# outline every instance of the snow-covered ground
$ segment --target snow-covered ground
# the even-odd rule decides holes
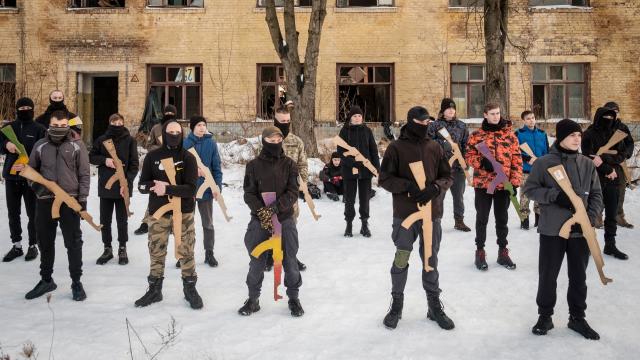
[[[495,233],[490,222],[488,237],[489,272],[478,272],[473,265],[474,234],[453,231],[451,197],[447,196],[439,267],[443,301],[447,312],[456,324],[456,329],[447,333],[426,318],[426,298],[421,286],[419,256],[413,251],[402,320],[395,331],[386,330],[381,323],[390,303],[389,269],[395,252],[391,239],[391,196],[380,188],[371,205],[373,238],[343,238],[343,205],[324,198],[316,201],[317,210],[324,216],[315,223],[303,202],[298,227],[300,239],[300,259],[308,265],[300,295],[306,314],[301,318],[291,318],[285,301],[274,302],[272,298],[272,273],[266,273],[260,312],[249,317],[241,317],[236,312],[247,296],[245,278],[249,259],[242,239],[250,215],[242,200],[241,184],[244,168],[238,164],[225,169],[225,198],[233,218],[232,223],[225,223],[218,208],[214,208],[216,235],[215,255],[221,263],[217,269],[203,266],[204,251],[199,239],[196,249],[198,288],[206,306],[200,311],[191,310],[183,298],[180,274],[170,249],[167,261],[163,301],[143,309],[134,308],[133,302],[145,292],[149,261],[146,237],[132,235],[146,208],[146,198],[135,191],[132,203],[135,215],[130,219],[129,266],[119,266],[115,261],[101,267],[94,263],[102,250],[101,235],[84,223],[84,284],[89,298],[80,304],[71,300],[66,254],[58,231],[54,279],[59,284],[49,304],[55,315],[53,350],[56,359],[130,359],[126,319],[131,323],[151,354],[160,347],[160,339],[155,329],[162,332],[174,317],[180,332],[173,346],[160,353],[160,359],[520,359],[634,359],[640,350],[640,307],[637,300],[640,295],[640,244],[637,230],[619,229],[619,247],[630,255],[631,260],[624,262],[606,256],[605,273],[616,280],[605,288],[600,284],[592,262],[588,270],[588,320],[601,335],[601,341],[588,341],[567,329],[566,270],[561,271],[554,329],[545,337],[533,336],[529,330],[538,317],[536,305],[538,241],[536,232],[520,230],[516,215],[510,210],[510,249],[518,270],[510,271],[496,265]],[[38,261],[27,263],[21,258],[9,263],[0,263],[0,349],[16,360],[24,342],[30,341],[37,347],[40,359],[48,358],[54,322],[45,297],[27,302],[23,295],[39,281]],[[632,190],[628,195],[626,208],[629,220],[640,226],[640,193]],[[473,192],[466,189],[467,224],[474,224]],[[96,219],[100,215],[94,176],[89,211]],[[130,333],[134,359],[147,359],[140,342]],[[0,249],[3,253],[9,249],[8,225],[0,223],[0,231],[5,235]],[[3,189],[0,193],[0,216],[7,219]],[[202,234],[197,215],[197,237]]]

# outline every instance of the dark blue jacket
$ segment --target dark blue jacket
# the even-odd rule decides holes
[[[221,162],[218,151],[217,144],[211,134],[204,134],[204,136],[200,138],[196,137],[193,133],[190,133],[183,143],[183,148],[187,150],[194,147],[196,151],[201,159],[203,164],[209,168],[216,183],[222,192],[222,179]],[[213,198],[211,190],[209,188],[204,194],[202,200],[209,200]],[[202,177],[198,178],[197,187],[199,188],[205,180]]]
[[[549,150],[549,145],[546,132],[536,127],[532,130],[525,126],[516,131],[517,138],[520,144],[527,143],[530,147],[536,157],[541,157],[547,154]],[[522,150],[523,162],[523,173],[530,173],[532,166],[528,163],[529,157]]]

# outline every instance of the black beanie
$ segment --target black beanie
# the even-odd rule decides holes
[[[24,106],[28,106],[34,109],[34,104],[33,100],[27,97],[23,97],[23,98],[18,99],[16,103],[16,110]]]
[[[168,105],[166,105],[163,110],[163,115],[170,112],[171,113],[173,113],[177,118],[177,110],[175,106],[170,104]]]
[[[620,111],[619,106],[616,102],[610,101],[612,102],[606,102],[608,103],[604,104],[604,107],[615,111]]]
[[[190,128],[192,132],[197,124],[201,122],[207,123],[206,119],[204,117],[196,115],[197,116],[192,116],[190,119]]]
[[[567,137],[573,133],[578,132],[582,133],[582,129],[578,123],[572,120],[568,119],[563,119],[556,124],[556,142],[559,144]]]
[[[425,108],[421,106],[415,106],[408,111],[407,116],[407,122],[411,122],[414,119],[420,120],[422,121],[430,118],[429,114],[426,108]]]
[[[456,109],[456,105],[452,98],[443,98],[441,102],[439,114],[443,114],[445,110],[449,109],[450,108]]]
[[[363,115],[363,113],[360,107],[356,105],[355,105],[351,107],[347,117],[346,120],[347,123],[349,123],[351,119],[352,116],[358,114]]]

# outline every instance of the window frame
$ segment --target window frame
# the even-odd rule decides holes
[[[395,7],[396,5],[397,0],[370,0],[372,1],[376,1],[377,5],[370,5],[366,6],[356,5],[351,5],[348,3],[352,0],[336,0],[336,8],[378,8],[391,7]],[[391,4],[380,4],[381,1],[391,1]],[[342,2],[346,2],[346,4],[341,4]]]
[[[16,99],[17,95],[17,67],[15,63],[0,63],[0,88],[4,88],[5,84],[9,84],[10,87],[12,83],[13,90],[12,94],[13,98],[9,97],[8,99],[3,96],[1,100],[7,104],[0,104],[0,109],[9,112],[6,114],[0,114],[0,120],[3,120],[4,117],[13,118],[14,116]],[[13,81],[4,81],[4,68],[13,68]]]
[[[590,0],[584,0],[585,4],[586,5],[581,5],[561,4],[551,4],[533,5],[530,3],[534,0],[527,0],[527,6],[531,8],[550,7],[557,7],[578,8],[587,8],[591,7]],[[572,0],[562,0],[565,1],[574,1]],[[543,1],[545,0],[541,0],[539,1]]]
[[[335,116],[336,122],[340,123],[340,86],[364,86],[387,85],[389,86],[389,122],[393,124],[396,120],[395,105],[395,63],[336,63],[336,82],[335,97],[336,101],[335,110]],[[355,83],[349,84],[341,82],[341,69],[347,67],[367,67],[365,68],[374,67],[374,80],[376,76],[375,73],[375,67],[389,67],[389,82],[384,81],[380,82],[375,81],[360,83]],[[382,121],[378,121],[374,123],[382,124]]]
[[[295,7],[308,8],[312,7],[312,0],[294,0],[294,5]],[[266,3],[265,5],[266,0],[256,0],[256,8],[267,8]],[[310,5],[299,5],[300,1],[308,1]],[[284,2],[283,5],[279,5],[276,3],[276,8],[283,8],[284,6]],[[277,2],[279,0],[274,0]],[[283,2],[286,0],[282,0]]]
[[[472,85],[483,85],[483,93],[486,99],[486,64],[482,63],[450,63],[449,76],[449,80],[450,90],[449,88],[450,97],[453,98],[453,89],[454,85],[465,85],[465,102],[466,106],[465,113],[465,117],[458,117],[461,119],[473,119],[475,118],[470,116],[471,108],[471,103],[469,99],[470,94]],[[467,75],[465,81],[453,81],[453,66],[467,66]],[[473,66],[481,66],[483,75],[482,80],[470,80],[470,68]],[[459,116],[458,111],[455,116]],[[482,113],[480,116],[482,117]]]
[[[195,6],[191,4],[195,1],[200,1],[198,0],[182,0],[187,2],[187,5],[169,5],[168,2],[170,0],[159,0],[163,2],[162,3],[161,5],[154,5],[149,2],[152,0],[145,0],[146,2],[146,6],[150,8],[179,8],[177,9],[184,8],[203,8],[205,7],[204,2],[204,0],[202,0],[202,6],[199,5]]]
[[[459,5],[452,5],[451,2],[455,0],[448,0],[448,7],[451,8],[481,8],[485,5],[484,4],[483,0],[465,0],[467,1],[471,1],[475,2],[475,5],[468,4],[468,5],[461,4]],[[463,0],[458,0],[461,1],[465,1]]]
[[[569,118],[576,120],[586,120],[590,119],[590,99],[591,95],[590,90],[590,63],[557,63],[531,63],[531,93],[532,107],[537,104],[533,104],[535,86],[544,86],[544,107],[542,116],[535,115],[544,120],[555,120]],[[567,90],[567,85],[578,85],[583,84],[583,118],[573,118],[569,117],[569,95]],[[563,116],[559,118],[548,116],[550,85],[563,85],[564,89],[563,94]],[[576,64],[583,65],[583,81],[567,80],[567,66]],[[553,66],[563,66],[563,80],[552,80],[550,77],[550,68]],[[545,80],[538,80],[534,79],[534,66],[541,65],[545,66]]]
[[[273,86],[276,97],[277,99],[278,87],[284,85],[286,90],[287,83],[286,80],[286,75],[284,67],[281,63],[256,63],[256,79],[257,83],[256,90],[256,117],[265,120],[272,120],[272,117],[269,117],[269,111],[267,108],[267,113],[263,113],[263,86]],[[265,67],[274,67],[276,79],[275,82],[269,81],[262,81],[262,69]],[[282,70],[282,76],[280,76],[280,70]],[[274,104],[274,106],[278,104]]]
[[[187,87],[199,87],[199,108],[200,110],[198,115],[202,115],[204,111],[203,94],[203,76],[204,76],[202,64],[196,64],[192,63],[188,64],[161,64],[147,64],[147,95],[153,86],[157,87],[164,86],[165,90],[163,95],[162,108],[168,104],[169,91],[167,90],[172,86],[182,86],[182,102],[181,104],[182,114],[176,114],[177,120],[188,120],[192,115],[186,113],[187,91]],[[193,83],[169,81],[153,81],[152,76],[152,68],[165,68],[165,80],[168,79],[168,74],[169,68],[179,68],[183,69],[192,66],[200,69],[200,81],[194,81]]]
[[[87,6],[86,3],[89,0],[68,0],[68,8],[73,9],[122,9],[126,7],[126,0],[117,0],[118,2],[123,4],[120,6],[107,7],[97,6]],[[80,1],[80,5],[76,6],[76,1]]]

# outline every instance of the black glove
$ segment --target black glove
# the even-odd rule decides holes
[[[494,168],[492,164],[488,159],[483,157],[481,161],[480,168],[487,171],[492,172],[494,171]]]
[[[572,225],[571,230],[570,228],[570,233],[578,233],[582,234],[582,229],[581,225],[576,223],[577,224]]]
[[[257,212],[258,217],[260,221],[261,228],[270,232],[273,232],[273,229],[272,216],[274,213],[272,207],[261,207]]]
[[[407,189],[408,192],[410,197],[413,198],[417,197],[421,190],[419,188],[414,182],[411,182]]]
[[[86,211],[87,209],[87,201],[85,200],[83,201],[78,201],[81,206],[81,211]]]
[[[434,183],[430,183],[426,188],[418,192],[415,197],[412,197],[413,201],[415,201],[418,205],[423,206],[425,205],[434,198],[439,195],[439,187]]]
[[[530,156],[526,154],[522,154],[522,159],[524,163],[530,163],[528,162],[532,159],[531,156]]]
[[[576,211],[575,210],[572,203],[569,198],[564,191],[561,191],[558,195],[554,203],[559,206],[563,208],[565,208],[572,211]]]

